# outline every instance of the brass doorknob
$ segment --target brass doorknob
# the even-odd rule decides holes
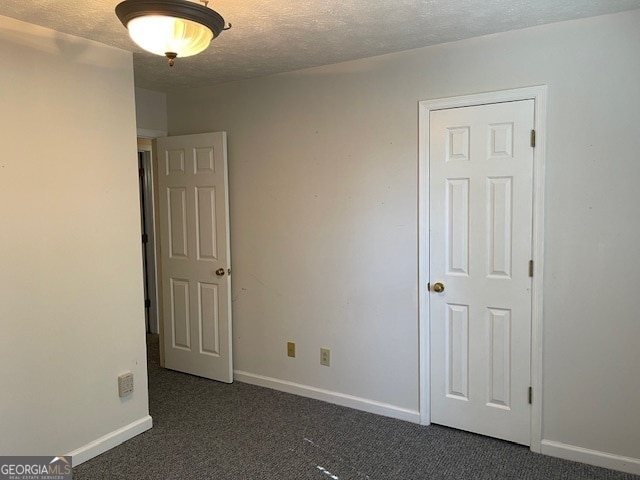
[[[218,276],[224,276],[225,272],[225,270],[224,268],[220,268],[216,270],[215,274]]]
[[[433,291],[437,293],[439,293],[443,292],[445,288],[443,283],[439,282],[438,282],[433,285]]]

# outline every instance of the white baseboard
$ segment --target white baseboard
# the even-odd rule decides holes
[[[640,474],[640,459],[611,454],[548,440],[542,440],[541,445],[541,453],[555,457],[575,461],[592,465],[634,474]]]
[[[152,417],[148,415],[142,418],[108,434],[93,441],[71,452],[66,454],[66,456],[71,456],[73,467],[93,458],[151,428],[152,426]]]
[[[418,411],[406,409],[392,405],[363,398],[331,391],[278,379],[236,370],[234,373],[234,379],[241,382],[269,388],[276,390],[301,396],[315,399],[359,410],[415,423],[420,423],[420,415]]]

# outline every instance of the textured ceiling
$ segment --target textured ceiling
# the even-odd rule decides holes
[[[526,27],[640,8],[640,0],[263,0],[259,2],[246,0],[215,0],[208,4],[234,26],[219,36],[205,52],[194,57],[179,59],[171,69],[164,58],[145,53],[131,42],[125,29],[114,14],[114,9],[119,0],[0,0],[0,14],[74,35],[91,39],[134,52],[135,81],[137,86],[159,91],[172,91],[295,70],[405,50]]]

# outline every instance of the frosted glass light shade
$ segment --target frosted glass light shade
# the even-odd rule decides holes
[[[225,21],[218,13],[206,6],[207,1],[201,0],[204,5],[188,0],[124,0],[116,6],[115,11],[119,19],[128,30],[132,40],[142,48],[152,53],[169,57],[169,65],[173,66],[175,57],[184,57],[194,55],[206,49],[212,40],[224,30]]]
[[[131,39],[142,48],[154,54],[163,55],[169,52],[174,53],[179,57],[186,57],[200,53],[208,47],[214,35],[210,29],[198,23],[188,20],[172,17],[155,15],[135,18],[129,21],[127,26]]]

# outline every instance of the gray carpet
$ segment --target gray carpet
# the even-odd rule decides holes
[[[497,440],[433,425],[426,427],[242,383],[224,384],[158,368],[158,336],[149,336],[149,379],[150,411],[154,424],[152,429],[73,469],[76,480],[125,479],[184,479],[247,480],[276,479],[282,480],[485,479],[640,480],[637,476],[531,453],[528,448]]]

